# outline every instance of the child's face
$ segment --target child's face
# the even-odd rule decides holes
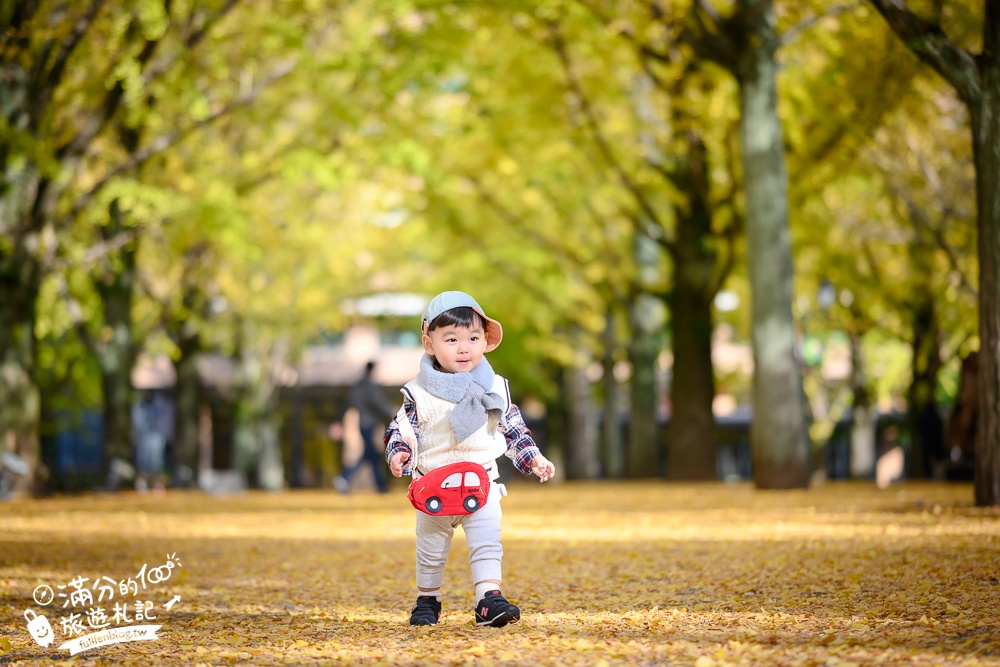
[[[440,327],[423,335],[422,339],[425,351],[428,355],[435,357],[442,371],[450,373],[459,373],[470,372],[478,366],[484,356],[487,343],[484,330],[478,323],[468,327],[452,325]]]

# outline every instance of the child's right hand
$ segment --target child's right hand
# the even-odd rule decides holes
[[[403,473],[403,468],[405,464],[409,462],[410,454],[404,451],[399,451],[390,458],[390,470],[395,477],[401,477]]]
[[[531,472],[539,477],[540,482],[545,482],[554,477],[555,471],[554,465],[550,461],[540,454],[538,454],[531,460],[530,464]]]

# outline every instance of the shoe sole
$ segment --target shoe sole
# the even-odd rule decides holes
[[[501,627],[519,620],[519,616],[515,616],[506,612],[503,612],[494,619],[487,621],[477,621],[477,626],[480,627],[486,626],[495,627]]]

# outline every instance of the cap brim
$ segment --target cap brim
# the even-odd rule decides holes
[[[477,311],[486,320],[486,331],[485,333],[487,344],[484,352],[490,352],[497,348],[502,340],[503,334],[502,327],[499,322],[488,317],[481,312]]]

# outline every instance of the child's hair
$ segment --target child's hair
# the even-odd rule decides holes
[[[441,327],[450,326],[456,326],[467,328],[477,325],[485,331],[486,327],[486,323],[480,314],[470,307],[463,306],[444,311],[428,324],[427,331],[429,332]]]

